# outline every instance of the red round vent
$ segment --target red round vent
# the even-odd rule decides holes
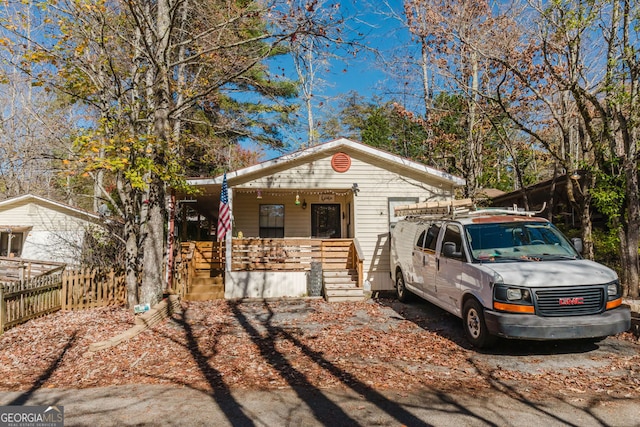
[[[334,171],[341,173],[348,171],[351,165],[351,160],[350,156],[344,153],[340,152],[333,155],[331,162],[332,167]]]

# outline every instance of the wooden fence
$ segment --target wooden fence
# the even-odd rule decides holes
[[[124,274],[117,274],[113,271],[107,272],[99,272],[87,269],[79,270],[67,269],[62,276],[61,297],[62,304],[61,308],[65,310],[71,310],[92,308],[108,306],[117,306],[126,304],[126,287]]]
[[[12,327],[30,320],[62,309],[69,310],[83,309],[126,304],[126,289],[124,275],[112,272],[100,273],[90,270],[73,270],[60,266],[40,275],[31,278],[27,280],[5,281],[0,283],[0,334]]]
[[[62,285],[61,277],[65,266],[60,266],[38,276],[25,280],[0,283],[0,333],[9,328],[33,318],[59,310],[61,306],[60,290]]]

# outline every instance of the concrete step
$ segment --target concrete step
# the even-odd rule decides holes
[[[184,299],[187,301],[207,301],[220,299],[224,299],[224,290],[212,292],[188,293]]]
[[[364,301],[364,296],[360,297],[359,296],[357,297],[331,297],[331,299],[327,299],[327,302],[331,303],[338,302],[351,302]]]
[[[326,284],[345,284],[343,285],[354,284],[354,286],[357,282],[355,278],[347,277],[326,277],[328,278],[323,278],[323,282]]]
[[[325,289],[325,298],[327,302],[357,301],[362,301],[365,297],[364,290],[361,288],[352,288],[350,289]]]
[[[325,283],[324,286],[325,289],[335,290],[344,289],[359,289],[356,282],[355,281],[351,281],[349,282]]]

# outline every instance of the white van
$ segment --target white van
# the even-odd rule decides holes
[[[630,309],[622,304],[621,288],[616,272],[605,266],[580,257],[582,242],[575,238],[575,246],[548,220],[514,210],[471,211],[446,219],[441,216],[427,215],[401,218],[391,232],[391,273],[398,299],[404,302],[410,294],[415,294],[463,319],[464,332],[472,345],[479,348],[490,346],[498,337],[539,340],[570,339],[597,339],[628,330],[630,326]]]

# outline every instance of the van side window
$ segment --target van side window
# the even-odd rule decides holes
[[[435,251],[436,247],[437,239],[440,229],[440,226],[437,224],[432,224],[428,230],[427,232],[425,244],[425,248],[431,249],[431,250]]]
[[[416,247],[421,249],[423,248],[424,240],[426,234],[426,230],[424,230],[419,236],[417,240],[415,245]]]
[[[443,252],[443,255],[452,258],[463,259],[464,257],[462,245],[462,240],[460,230],[458,226],[452,224],[448,224],[446,228],[443,240],[443,245],[447,244],[447,243],[456,245],[452,255],[448,255]]]

